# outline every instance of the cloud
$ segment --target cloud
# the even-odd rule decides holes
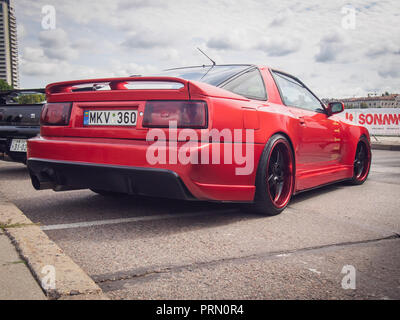
[[[382,65],[379,69],[378,73],[381,77],[386,78],[400,78],[400,62],[396,60],[397,61],[391,61]]]
[[[130,62],[132,63],[122,63],[121,61],[117,60],[112,60],[110,66],[113,71],[113,75],[121,77],[125,76],[138,75],[145,75],[154,74],[158,72],[159,72],[159,68],[149,64],[147,65],[141,65],[136,63]]]
[[[372,88],[388,87],[387,91],[396,92],[400,86],[396,61],[399,57],[398,0],[379,1],[375,6],[369,7],[374,0],[368,0],[365,8],[361,0],[352,1],[357,13],[356,29],[346,31],[340,26],[343,16],[341,12],[342,4],[332,1],[310,0],[306,2],[292,2],[279,0],[262,1],[250,0],[235,6],[227,0],[214,1],[208,0],[175,1],[153,0],[99,0],[93,1],[71,0],[67,1],[51,0],[17,0],[15,4],[19,33],[24,35],[18,39],[21,58],[21,86],[32,87],[52,81],[103,76],[128,75],[132,73],[146,74],[155,70],[210,62],[195,49],[200,46],[217,63],[244,63],[267,64],[295,75],[304,75],[304,82],[322,96],[344,96]],[[57,30],[44,31],[41,27],[42,5],[54,5],[57,13]],[[308,70],[319,69],[313,76]],[[359,79],[352,78],[352,74],[360,74]]]
[[[218,33],[209,37],[209,38],[206,42],[206,46],[211,49],[222,50],[242,51],[247,50],[251,50],[252,45],[253,41],[254,35],[249,33],[248,30],[244,30],[240,28],[231,28],[225,32],[218,30]]]
[[[157,7],[161,7],[166,8],[168,4],[163,0],[124,0],[119,3],[118,8],[122,10],[131,9],[150,8]]]
[[[288,9],[285,10],[275,15],[273,19],[270,23],[269,26],[272,27],[280,27],[284,25],[291,16],[293,16],[293,13]]]
[[[27,33],[25,28],[23,24],[17,24],[17,33],[18,39],[22,39],[26,36],[26,32]]]
[[[208,48],[219,50],[239,50],[243,47],[242,46],[239,39],[235,39],[231,37],[227,36],[214,36],[216,37],[211,37],[207,42],[206,44]]]
[[[380,56],[391,54],[400,55],[400,45],[395,43],[393,39],[392,40],[388,40],[380,45],[378,46],[375,44],[369,46],[366,52],[366,57],[376,58]]]
[[[43,49],[44,53],[48,58],[62,60],[66,60],[75,59],[79,57],[79,52],[72,48],[69,40],[68,35],[63,29],[59,28],[53,30],[47,30],[40,32],[39,37],[40,44]]]
[[[36,76],[45,76],[53,74],[57,72],[57,63],[52,63],[45,55],[43,49],[39,48],[26,47],[24,50],[20,60],[20,70],[23,75]]]
[[[129,48],[146,49],[150,49],[162,47],[167,47],[173,44],[173,41],[166,36],[161,36],[160,34],[147,32],[138,32],[132,35],[131,35],[124,41],[123,41],[122,45]]]
[[[285,56],[296,52],[300,50],[301,45],[301,41],[299,39],[293,38],[281,37],[283,38],[265,38],[260,41],[255,47],[256,50],[264,51],[267,55],[274,57]]]
[[[341,36],[337,33],[333,33],[326,36],[321,39],[319,45],[320,52],[315,56],[315,60],[318,62],[334,62],[337,58],[337,57],[343,50],[344,46],[344,42]]]

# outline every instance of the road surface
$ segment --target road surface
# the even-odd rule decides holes
[[[400,152],[374,150],[372,170],[367,182],[360,186],[348,186],[342,183],[295,196],[287,209],[280,216],[266,217],[240,212],[237,205],[194,202],[128,197],[107,198],[86,190],[57,193],[50,190],[34,191],[24,165],[0,161],[0,190],[35,223],[40,223],[46,234],[95,280],[111,299],[400,299]]]

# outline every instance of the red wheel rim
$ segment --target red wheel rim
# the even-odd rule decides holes
[[[290,146],[285,140],[277,140],[274,144],[268,158],[266,179],[267,181],[267,191],[271,200],[271,201],[276,208],[281,208],[286,206],[291,197],[293,185],[293,158]]]
[[[354,176],[356,180],[361,181],[365,180],[369,172],[371,156],[369,147],[367,145],[364,141],[360,141],[357,147],[354,163]]]

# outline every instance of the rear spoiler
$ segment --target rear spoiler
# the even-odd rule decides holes
[[[184,91],[188,86],[188,81],[183,79],[171,77],[125,77],[121,78],[114,78],[92,79],[80,80],[61,82],[50,84],[46,87],[46,95],[62,94],[86,91],[97,91],[99,87],[103,86],[107,86],[110,88],[106,91],[115,90],[133,90],[128,87],[129,84],[137,82],[151,82],[178,83],[183,85],[178,89],[171,89],[174,90],[182,90],[182,87],[184,87]],[[82,87],[82,85],[87,85],[86,87]]]
[[[217,87],[197,81],[191,81],[174,77],[152,76],[154,77],[133,77],[113,78],[93,79],[70,81],[49,84],[46,88],[46,96],[48,102],[62,102],[71,101],[75,102],[106,101],[151,100],[174,100],[191,99],[192,96],[206,96],[219,97],[247,101],[247,98]],[[160,88],[154,87],[140,87],[140,82],[145,83],[160,83],[177,84],[181,86],[162,87]]]

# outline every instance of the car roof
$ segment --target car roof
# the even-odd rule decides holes
[[[176,70],[183,69],[194,68],[209,67],[213,67],[225,66],[223,67],[232,66],[243,66],[254,67],[258,67],[257,65],[251,64],[218,64],[214,65],[210,64],[205,64],[201,65],[189,66],[182,67],[178,67],[166,69],[164,71]]]

